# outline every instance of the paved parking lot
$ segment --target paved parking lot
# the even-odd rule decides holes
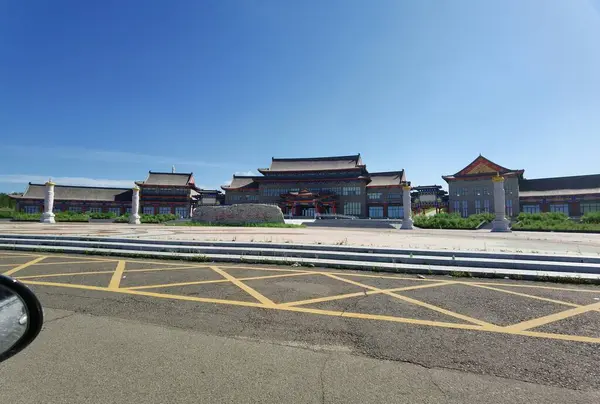
[[[205,334],[254,340],[318,350],[334,350],[377,359],[414,363],[430,368],[450,369],[572,389],[597,390],[600,383],[600,286],[428,276],[423,279],[416,276],[284,266],[234,265],[178,261],[158,261],[108,257],[0,252],[0,272],[16,277],[31,286],[47,308],[112,317],[199,331]]]

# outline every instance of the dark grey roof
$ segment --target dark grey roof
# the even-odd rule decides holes
[[[396,185],[402,185],[405,181],[405,174],[404,169],[400,171],[388,172],[370,173],[371,181],[366,187],[380,187]]]
[[[524,179],[519,182],[519,196],[524,197],[551,196],[558,195],[572,195],[593,194],[600,193],[600,174],[588,175],[562,177],[547,178],[535,179]]]
[[[132,197],[132,189],[128,188],[114,188],[100,187],[74,186],[56,185],[54,190],[55,194],[55,200],[69,200],[92,201],[131,201]],[[45,199],[45,184],[30,184],[23,195],[18,197],[20,199]]]
[[[267,171],[305,171],[328,170],[355,169],[363,165],[360,154],[356,155],[346,156],[318,157],[302,158],[272,158],[271,166]]]
[[[194,185],[193,173],[176,173],[158,172],[154,172],[150,171],[145,181],[136,183],[140,185],[159,185],[182,186],[186,186],[190,184]]]
[[[254,181],[256,177],[250,176],[238,176],[234,175],[230,184],[226,186],[222,186],[222,189],[237,189],[246,187],[247,188],[258,188],[258,183]]]

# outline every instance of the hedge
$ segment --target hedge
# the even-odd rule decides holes
[[[518,222],[512,226],[512,230],[552,231],[563,232],[600,232],[600,218],[597,212],[584,215],[580,222],[573,221],[565,213],[552,212],[550,213],[539,213],[535,214],[521,213],[518,217]]]
[[[466,218],[461,217],[458,213],[441,213],[431,216],[421,215],[414,217],[414,225],[421,228],[452,229],[476,229],[483,223],[491,222],[494,218],[494,215],[490,213],[477,214],[471,215]]]
[[[140,219],[141,223],[162,223],[173,220],[177,219],[177,216],[173,214],[165,214],[151,215],[141,214]],[[117,223],[128,223],[130,214],[126,214],[116,218],[114,221]]]

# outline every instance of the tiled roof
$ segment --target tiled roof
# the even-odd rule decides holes
[[[267,170],[272,172],[291,171],[307,171],[330,170],[354,169],[363,166],[360,154],[357,155],[345,156],[320,157],[304,158],[272,158],[271,167]]]
[[[132,189],[128,188],[112,188],[98,187],[72,186],[56,185],[54,189],[55,194],[54,196],[55,200],[70,200],[93,201],[131,201],[132,197]],[[45,199],[45,185],[41,184],[32,184],[30,183],[26,191],[23,195],[16,198],[21,199]]]
[[[194,183],[193,178],[193,173],[177,173],[155,172],[150,171],[145,181],[141,182],[137,182],[137,184],[142,185],[159,185],[182,186],[186,186]]]
[[[255,182],[255,177],[251,176],[238,176],[234,175],[232,180],[230,184],[222,187],[222,189],[229,190],[242,188],[246,187],[247,188],[258,188],[258,183]]]
[[[481,155],[480,155],[463,169],[452,175],[442,176],[443,179],[447,181],[456,179],[457,178],[463,178],[485,176],[492,176],[497,174],[504,175],[510,174],[511,175],[517,175],[521,176],[525,170],[514,170],[499,165]]]
[[[366,187],[381,187],[395,185],[401,185],[405,180],[405,176],[404,169],[400,171],[390,172],[370,173],[371,181]]]
[[[572,195],[593,194],[600,193],[600,174],[588,175],[564,177],[533,179],[524,179],[519,182],[519,195],[523,197],[553,196],[556,195]]]

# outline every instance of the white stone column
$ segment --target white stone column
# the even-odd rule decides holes
[[[492,177],[493,184],[494,206],[495,214],[495,218],[492,223],[492,228],[491,232],[510,232],[509,222],[506,218],[505,209],[505,202],[504,179],[502,176],[497,175],[494,177]]]
[[[53,212],[54,198],[54,189],[55,185],[50,179],[45,185],[46,187],[45,192],[44,211],[41,217],[41,223],[55,223],[55,216]]]
[[[404,216],[402,224],[400,229],[409,230],[413,230],[413,221],[411,217],[412,210],[411,197],[410,192],[411,188],[408,184],[403,187],[403,206]]]
[[[142,222],[140,222],[139,207],[139,194],[140,190],[137,186],[133,188],[131,213],[129,217],[129,223],[132,224],[138,225]]]

